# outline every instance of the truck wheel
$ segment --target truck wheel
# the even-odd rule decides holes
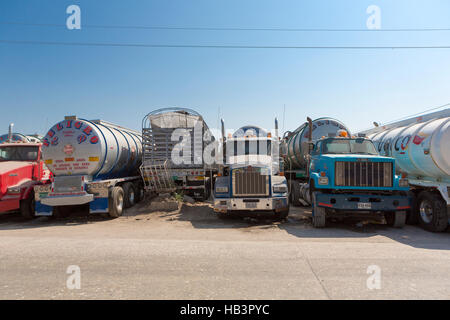
[[[386,212],[385,214],[385,218],[388,225],[393,227],[396,228],[401,228],[405,226],[406,220],[406,212],[404,211],[397,211],[393,212]]]
[[[415,225],[419,223],[418,211],[417,204],[417,194],[411,192],[412,201],[411,205],[411,209],[408,211],[407,212],[406,224],[413,225]]]
[[[289,209],[285,210],[287,211],[283,211],[279,213],[275,213],[274,216],[275,214],[275,220],[277,221],[281,221],[287,219],[289,213]]]
[[[419,195],[417,203],[418,215],[420,225],[425,229],[429,231],[436,232],[440,232],[444,231],[447,227],[448,222],[447,211],[447,207],[445,202],[439,195],[424,191]]]
[[[25,199],[20,201],[20,211],[22,216],[26,219],[31,219],[35,217],[35,202],[34,193],[30,191],[30,195]]]
[[[136,193],[135,188],[133,184],[129,182],[127,182],[123,184],[124,202],[124,206],[125,208],[129,208],[133,206],[136,202]]]
[[[316,228],[321,228],[325,227],[326,221],[326,212],[325,208],[320,207],[316,205],[316,202],[314,198],[313,203],[313,214],[312,218],[313,226]]]
[[[135,203],[138,203],[144,199],[145,193],[144,189],[143,189],[142,185],[137,185],[135,191],[136,189],[135,199]]]
[[[300,196],[300,185],[297,181],[293,181],[292,185],[292,189],[290,195],[292,205],[298,207],[302,206],[302,204],[299,200]]]
[[[211,195],[211,182],[209,178],[207,178],[207,180],[205,184],[205,188],[204,199],[203,201],[205,201],[209,199]]]
[[[124,206],[124,190],[120,187],[117,186],[112,188],[111,194],[109,198],[109,213],[110,217],[115,218],[116,218],[122,215]]]

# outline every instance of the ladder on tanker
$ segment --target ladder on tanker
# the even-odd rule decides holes
[[[158,194],[163,193],[171,193],[176,191],[176,187],[168,168],[168,160],[158,164],[147,163],[143,163],[140,168],[141,173],[144,183],[144,187],[146,191],[151,192]]]

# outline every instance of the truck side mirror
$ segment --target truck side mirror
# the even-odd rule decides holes
[[[309,142],[308,145],[309,151],[311,154],[312,150],[313,152],[315,148],[315,144],[313,142]]]

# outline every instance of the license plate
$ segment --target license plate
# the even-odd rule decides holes
[[[358,209],[371,209],[371,203],[367,203],[359,202],[358,205]]]
[[[253,209],[257,207],[257,203],[255,202],[249,202],[245,204],[246,208],[249,209]]]

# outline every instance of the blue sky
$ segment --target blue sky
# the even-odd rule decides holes
[[[68,114],[90,119],[99,118],[139,130],[144,114],[160,107],[183,106],[195,109],[204,116],[210,127],[217,127],[219,114],[230,128],[253,124],[272,129],[274,116],[278,117],[283,128],[283,105],[286,105],[284,130],[293,130],[305,121],[306,115],[313,118],[328,116],[341,120],[354,131],[370,127],[373,121],[385,122],[450,102],[450,49],[434,50],[291,50],[163,48],[130,48],[18,45],[0,44],[0,102],[1,106],[0,131],[6,131],[9,123],[14,121],[16,132],[44,134],[48,128]],[[128,30],[83,28],[83,24],[90,25],[304,28],[366,28],[366,8],[373,3],[381,8],[382,28],[449,28],[450,2],[445,0],[415,1],[348,0],[344,1],[304,1],[228,0],[224,1],[148,0],[120,1],[6,0],[0,2],[0,21],[65,24],[67,5],[76,4],[81,7],[82,30],[68,30],[64,28],[9,25],[0,24],[0,40],[9,40],[167,44],[198,44],[330,46],[373,46],[450,45],[450,31],[428,32],[330,32],[181,31],[177,30]]]

